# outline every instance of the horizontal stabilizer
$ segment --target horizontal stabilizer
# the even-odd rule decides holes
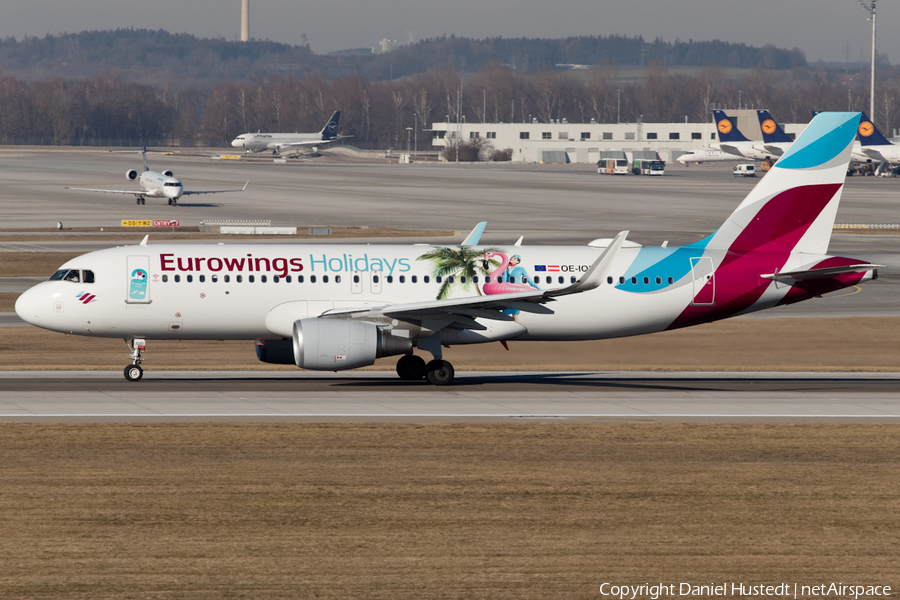
[[[799,281],[819,279],[828,279],[840,274],[859,273],[877,269],[884,266],[875,264],[862,263],[833,267],[800,269],[791,271],[762,275],[763,278],[782,282]]]

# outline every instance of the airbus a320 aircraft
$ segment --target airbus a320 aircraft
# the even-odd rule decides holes
[[[336,110],[320,132],[312,133],[249,133],[241,134],[232,141],[232,147],[245,149],[247,153],[271,150],[276,155],[288,151],[305,151],[314,152],[317,147],[334,142],[346,136],[341,136],[337,133],[341,112]]]
[[[626,241],[627,231],[583,246],[479,246],[482,224],[459,246],[236,244],[205,245],[147,244],[95,251],[66,262],[48,281],[35,285],[16,300],[16,312],[24,321],[46,329],[76,335],[125,338],[132,350],[125,378],[140,380],[147,339],[256,339],[257,358],[267,363],[292,364],[304,369],[337,371],[372,365],[378,357],[400,355],[396,370],[401,378],[443,385],[454,380],[454,368],[442,358],[442,346],[510,341],[607,339],[686,327],[808,299],[876,278],[879,265],[827,253],[860,113],[821,113],[716,232],[701,240],[681,247],[645,247]],[[415,351],[431,354],[428,364]]]
[[[137,180],[142,190],[121,190],[69,187],[64,189],[123,194],[130,194],[136,196],[136,204],[141,205],[146,204],[146,198],[168,198],[168,205],[177,206],[177,200],[183,196],[190,195],[224,193],[245,191],[249,181],[246,182],[242,189],[205,191],[185,191],[181,182],[174,177],[171,169],[159,173],[149,170],[146,147],[138,151],[142,154],[144,161],[144,171],[140,174],[134,169],[128,170],[125,175],[127,180]]]
[[[888,166],[900,163],[900,146],[894,144],[888,140],[867,116],[864,112],[859,127],[859,144],[854,150],[853,159],[863,163],[870,162],[880,163],[877,169],[879,173]]]

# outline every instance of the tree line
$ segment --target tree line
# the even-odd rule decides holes
[[[208,89],[175,89],[171,86],[135,83],[110,70],[76,82],[55,78],[31,81],[12,76],[0,76],[0,144],[31,143],[62,145],[117,144],[116,140],[127,140],[123,145],[225,146],[238,134],[260,130],[272,132],[317,132],[334,110],[342,110],[341,130],[354,146],[405,149],[409,127],[421,149],[430,147],[430,124],[437,122],[520,122],[566,118],[570,122],[636,122],[709,122],[712,108],[767,108],[781,122],[808,122],[811,110],[857,110],[869,107],[866,82],[854,82],[835,72],[805,68],[782,72],[758,69],[737,81],[727,79],[720,68],[708,67],[690,76],[657,63],[650,66],[641,81],[621,82],[614,66],[596,66],[588,71],[568,72],[549,70],[528,74],[493,63],[466,77],[447,64],[398,80],[369,80],[355,74],[330,81],[315,71],[299,77],[276,74],[243,82],[223,81]],[[875,123],[887,134],[900,125],[900,88],[896,69],[884,68],[877,86]]]
[[[496,37],[483,39],[448,36],[418,41],[383,54],[373,54],[368,48],[322,55],[313,53],[307,44],[297,46],[254,39],[247,43],[142,29],[118,29],[29,37],[19,40],[13,37],[0,40],[0,72],[30,78],[45,78],[58,75],[66,79],[79,79],[93,76],[103,69],[116,68],[130,80],[154,85],[166,83],[173,88],[208,87],[220,81],[246,81],[254,76],[285,75],[301,77],[315,70],[328,80],[354,75],[370,79],[392,79],[421,73],[446,62],[461,72],[475,72],[495,61],[517,71],[533,74],[561,63],[591,65],[600,63],[645,66],[657,61],[672,66],[701,66],[713,64],[728,68],[795,69],[806,65],[805,55],[798,49],[782,49],[769,45],[760,48],[721,41],[646,41],[640,36],[581,36],[558,39]]]

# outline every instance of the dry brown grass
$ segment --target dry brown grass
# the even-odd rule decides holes
[[[0,591],[4,598],[492,598],[598,598],[600,583],[836,582],[900,586],[897,533],[900,528],[900,469],[896,426],[588,424],[446,425],[201,424],[181,425],[22,425],[0,424],[0,513],[4,517],[0,545]]]
[[[895,335],[900,328],[900,318],[805,319],[728,320],[686,329],[630,338],[584,342],[509,342],[509,353],[499,343],[445,348],[445,357],[459,370],[576,370],[593,371],[614,370],[809,371],[900,371],[900,350]],[[0,327],[0,370],[86,369],[91,370],[122,369],[126,363],[127,348],[122,340],[68,336],[32,327]],[[253,341],[152,341],[148,342],[145,367],[150,370],[296,370],[293,366],[266,365],[257,361]],[[393,370],[396,356],[378,360],[373,369]]]

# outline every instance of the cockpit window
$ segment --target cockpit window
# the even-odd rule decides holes
[[[80,274],[79,270],[71,270],[62,278],[66,281],[75,282],[77,283],[81,281]]]
[[[175,187],[180,186],[180,183],[172,182],[166,182],[165,181],[164,186],[170,186]]]
[[[60,280],[78,283],[94,283],[95,279],[93,271],[89,270],[80,271],[75,269],[61,269],[63,270],[58,270],[48,279],[51,281],[56,281]]]
[[[82,282],[85,283],[94,283],[94,275],[92,271],[88,270],[83,270],[82,273]]]
[[[50,281],[61,280],[65,277],[64,276],[70,271],[67,269],[62,269],[64,270],[59,270],[54,273],[49,279]]]

